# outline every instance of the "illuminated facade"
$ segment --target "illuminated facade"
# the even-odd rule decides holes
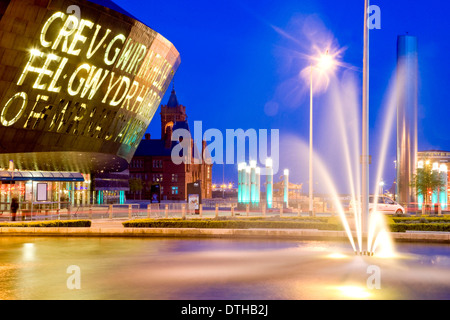
[[[280,184],[274,184],[273,175],[273,164],[272,159],[268,158],[266,162],[265,172],[266,176],[265,189],[266,189],[265,198],[261,199],[261,168],[257,167],[257,161],[251,160],[248,166],[245,162],[238,164],[238,198],[237,196],[238,203],[238,207],[244,207],[248,205],[253,208],[260,208],[261,203],[265,204],[266,208],[271,209],[274,207],[274,191]],[[289,170],[285,169],[283,173],[283,180],[281,183],[281,187],[282,206],[285,208],[289,208],[289,190],[291,186],[289,183]]]
[[[266,198],[267,208],[272,208],[273,204],[273,163],[272,159],[266,159],[266,170],[268,173],[266,177]]]
[[[248,204],[253,207],[259,207],[261,201],[260,194],[260,184],[261,168],[257,167],[257,161],[252,160],[248,166],[246,163],[240,163],[238,166],[238,207],[244,206]]]
[[[127,168],[180,63],[179,53],[171,43],[159,34],[119,9],[109,0],[75,0],[65,1],[43,0],[7,0],[0,2],[0,168],[8,168],[10,161],[14,163],[15,169],[23,171],[27,170],[65,172],[69,171],[95,175],[107,172],[120,172]]]
[[[431,203],[433,207],[435,204],[440,203],[442,209],[447,211],[450,198],[450,192],[449,188],[450,184],[450,178],[448,170],[450,169],[450,152],[437,150],[430,150],[418,152],[418,159],[417,168],[423,168],[425,163],[432,164],[432,170],[438,171],[442,179],[445,181],[446,185],[443,189],[433,193],[429,195],[431,198]],[[424,201],[423,195],[418,195],[418,203],[420,210]]]

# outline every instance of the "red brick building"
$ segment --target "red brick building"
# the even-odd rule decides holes
[[[178,129],[185,129],[190,131],[187,120],[186,107],[179,104],[174,88],[167,104],[161,106],[161,139],[151,139],[150,134],[146,134],[135,153],[129,167],[130,179],[135,179],[142,182],[142,191],[129,192],[127,196],[130,199],[134,199],[150,200],[151,196],[151,186],[160,184],[161,196],[161,200],[167,200],[182,201],[187,200],[187,184],[200,181],[203,199],[212,197],[212,165],[206,161],[202,161],[198,164],[198,159],[194,164],[194,155],[199,155],[208,154],[206,151],[206,142],[202,141],[201,154],[191,138],[192,155],[190,163],[175,164],[171,158],[172,148],[180,142],[172,140],[172,132]]]

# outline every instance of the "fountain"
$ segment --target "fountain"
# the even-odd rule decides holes
[[[372,160],[369,154],[369,49],[369,28],[367,24],[369,1],[365,0],[364,47],[362,87],[362,111],[357,92],[361,91],[356,81],[352,79],[347,67],[342,80],[337,78],[334,74],[317,73],[313,82],[313,69],[312,65],[305,68],[300,72],[300,78],[311,85],[311,100],[314,82],[315,87],[314,91],[326,89],[330,91],[329,102],[316,108],[326,108],[330,118],[321,133],[326,132],[326,138],[339,137],[339,141],[334,141],[328,144],[329,147],[338,145],[342,148],[338,151],[343,157],[343,167],[346,173],[345,178],[351,195],[352,209],[352,228],[346,211],[338,199],[337,188],[330,174],[328,166],[321,161],[318,153],[314,152],[314,161],[312,161],[312,140],[309,144],[310,152],[309,165],[313,164],[316,168],[326,187],[326,192],[333,196],[335,207],[340,218],[355,255],[373,256],[376,250],[383,246],[392,248],[392,242],[389,238],[383,215],[376,211],[369,213],[369,165]],[[375,204],[379,195],[379,190],[377,186],[383,175],[386,157],[394,126],[397,107],[397,96],[402,88],[403,81],[401,72],[393,78],[390,85],[382,121],[385,125],[380,136],[380,147],[378,151],[379,163],[376,169],[375,189]],[[328,39],[326,46],[327,56],[334,58],[340,56],[341,50],[334,48]],[[305,143],[300,143],[301,155],[308,154]],[[344,63],[327,61],[331,64],[348,67]],[[336,154],[330,154],[329,158],[335,160]],[[316,51],[323,51],[313,44]],[[312,180],[310,182],[310,191],[313,186]],[[313,175],[310,167],[310,180]],[[314,37],[321,38],[316,33]]]
[[[360,159],[360,118],[358,98],[356,94],[358,86],[350,73],[345,73],[342,80],[334,78],[330,81],[329,95],[327,107],[327,116],[322,127],[327,128],[325,141],[321,141],[322,149],[330,149],[329,154],[321,155],[318,151],[314,155],[315,174],[323,187],[324,191],[332,196],[334,205],[341,220],[355,255],[362,255],[373,256],[375,252],[383,246],[392,248],[391,241],[386,237],[387,233],[384,214],[375,211],[371,213],[368,223],[368,231],[365,232],[362,223],[362,209],[360,205],[353,205],[349,213],[339,199],[338,187],[335,181],[341,181],[341,178],[333,178],[330,167],[334,167],[344,179],[350,194],[352,203],[357,204],[361,203],[361,191],[360,187],[361,173],[359,169]],[[375,182],[373,188],[375,192],[375,202],[379,194],[378,184],[385,170],[385,159],[389,148],[396,117],[396,98],[398,82],[392,80],[385,104],[385,109],[381,112],[384,116],[384,127],[380,136],[380,146],[378,152]],[[298,161],[301,155],[307,154],[308,147],[307,143],[291,136],[286,139],[290,141],[292,151],[292,143],[296,144],[295,148],[299,150],[295,157]],[[332,159],[332,164],[323,162],[322,158]],[[307,166],[304,162],[300,166]],[[351,226],[349,220],[353,220]],[[334,148],[339,148],[338,152]]]

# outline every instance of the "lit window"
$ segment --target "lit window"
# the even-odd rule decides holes
[[[162,160],[153,160],[153,168],[162,168]]]
[[[178,195],[178,187],[174,187],[176,186],[172,187],[172,195]]]

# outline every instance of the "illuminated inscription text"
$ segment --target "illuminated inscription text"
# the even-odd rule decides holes
[[[47,19],[40,32],[39,41],[40,47],[30,49],[25,65],[16,83],[18,90],[1,106],[0,123],[4,126],[14,126],[26,129],[39,130],[100,138],[136,147],[154,114],[159,104],[173,66],[159,54],[151,49],[151,43],[146,45],[133,40],[131,36],[105,28],[86,19],[80,19],[73,15],[68,15],[62,12],[56,12]]]

